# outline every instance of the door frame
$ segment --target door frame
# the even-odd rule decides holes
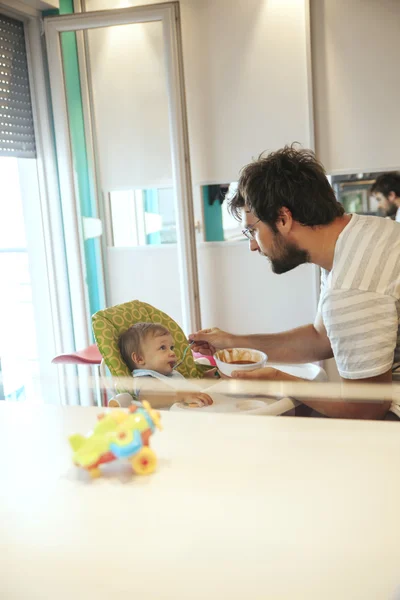
[[[162,21],[163,30],[171,138],[172,169],[175,188],[175,208],[177,221],[178,257],[181,296],[183,311],[183,327],[186,333],[201,328],[196,244],[186,108],[179,6],[178,1],[162,4],[48,17],[44,20],[56,134],[56,143],[58,159],[69,275],[71,287],[71,298],[76,342],[82,347],[88,344],[88,304],[85,286],[85,267],[82,243],[80,211],[75,191],[64,78],[60,34],[67,31],[84,31],[89,29],[117,25]]]

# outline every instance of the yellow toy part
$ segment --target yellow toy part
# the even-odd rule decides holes
[[[72,449],[75,452],[85,443],[86,439],[83,435],[79,434],[75,434],[69,437],[69,442]]]
[[[121,429],[126,427],[132,429],[139,431],[141,433],[149,429],[149,423],[145,416],[142,412],[135,412],[137,413],[130,414],[126,422],[120,426]]]
[[[95,433],[101,433],[103,434],[109,431],[114,431],[117,425],[121,424],[128,419],[129,415],[122,410],[113,410],[106,414],[102,413],[98,415],[98,422],[95,427],[94,430]]]
[[[132,430],[128,429],[118,428],[117,432],[116,433],[116,438],[113,443],[117,445],[118,446],[126,446],[132,443],[134,438],[134,434]]]
[[[90,437],[86,438],[83,444],[73,455],[73,461],[76,465],[87,468],[96,463],[100,458],[104,454],[108,451],[110,441],[102,435],[92,434]]]
[[[94,478],[99,478],[101,475],[102,474],[100,468],[96,467],[89,470],[89,475],[90,473],[91,478],[96,479]]]
[[[154,452],[151,448],[147,447],[143,447],[131,460],[132,469],[136,473],[140,475],[144,475],[153,473],[157,466],[157,460],[156,456]]]
[[[161,419],[160,414],[157,410],[153,409],[148,401],[144,400],[143,400],[142,404],[143,406],[150,416],[156,428],[161,431],[162,429]]]

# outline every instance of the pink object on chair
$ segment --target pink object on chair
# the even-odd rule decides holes
[[[213,356],[204,355],[200,353],[196,352],[192,352],[194,359],[204,359],[212,366],[216,366],[216,363],[214,358],[213,357]]]
[[[88,365],[86,366],[95,365],[100,365],[102,361],[102,356],[96,344],[93,344],[82,350],[70,353],[58,355],[52,359],[52,364],[65,364]],[[108,398],[106,389],[102,389],[101,392],[103,406],[107,406],[108,402]]]
[[[74,352],[67,354],[62,354],[57,356],[52,359],[52,364],[69,364],[92,365],[101,365],[102,357],[100,353],[96,344],[92,344],[92,345],[82,350]]]

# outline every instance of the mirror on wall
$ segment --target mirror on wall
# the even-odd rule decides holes
[[[242,225],[229,212],[229,199],[236,193],[238,182],[202,185],[201,192],[204,229],[204,242],[219,242],[226,241],[230,242],[245,241],[242,231]],[[371,192],[371,188],[378,176],[386,171],[375,171],[371,172],[364,172],[328,175],[328,179],[332,186],[337,199],[344,206],[346,213],[355,213],[369,215],[386,216],[385,212],[380,208],[378,201]]]
[[[201,189],[204,229],[204,242],[219,242],[226,241],[230,242],[245,241],[242,231],[242,225],[229,212],[229,200],[237,190],[237,182],[203,185]],[[376,198],[371,192],[371,187],[382,171],[327,175],[337,198],[344,206],[346,212],[382,216],[386,216],[380,207]]]
[[[379,209],[378,202],[375,197],[370,191],[372,186],[376,179],[381,173],[379,172],[365,172],[360,173],[332,175],[330,178],[331,184],[337,198],[344,206],[346,212],[373,215],[384,216]]]
[[[229,210],[229,199],[235,194],[237,187],[237,182],[209,185],[204,185],[201,189],[204,230],[204,241],[208,242],[237,241],[245,241],[242,231],[242,226],[240,222],[232,216]]]

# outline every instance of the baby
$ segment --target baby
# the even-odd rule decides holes
[[[188,407],[197,407],[213,404],[209,395],[200,392],[194,385],[185,382],[185,378],[178,372],[174,368],[177,362],[177,358],[174,349],[174,341],[170,331],[160,324],[150,323],[137,323],[121,334],[118,343],[121,355],[135,379],[134,391],[140,401],[147,399],[157,408],[170,406],[176,402],[182,402]],[[154,394],[155,383],[154,379],[158,380],[156,387],[160,390],[160,394]],[[188,387],[187,391],[176,391],[177,388]]]

